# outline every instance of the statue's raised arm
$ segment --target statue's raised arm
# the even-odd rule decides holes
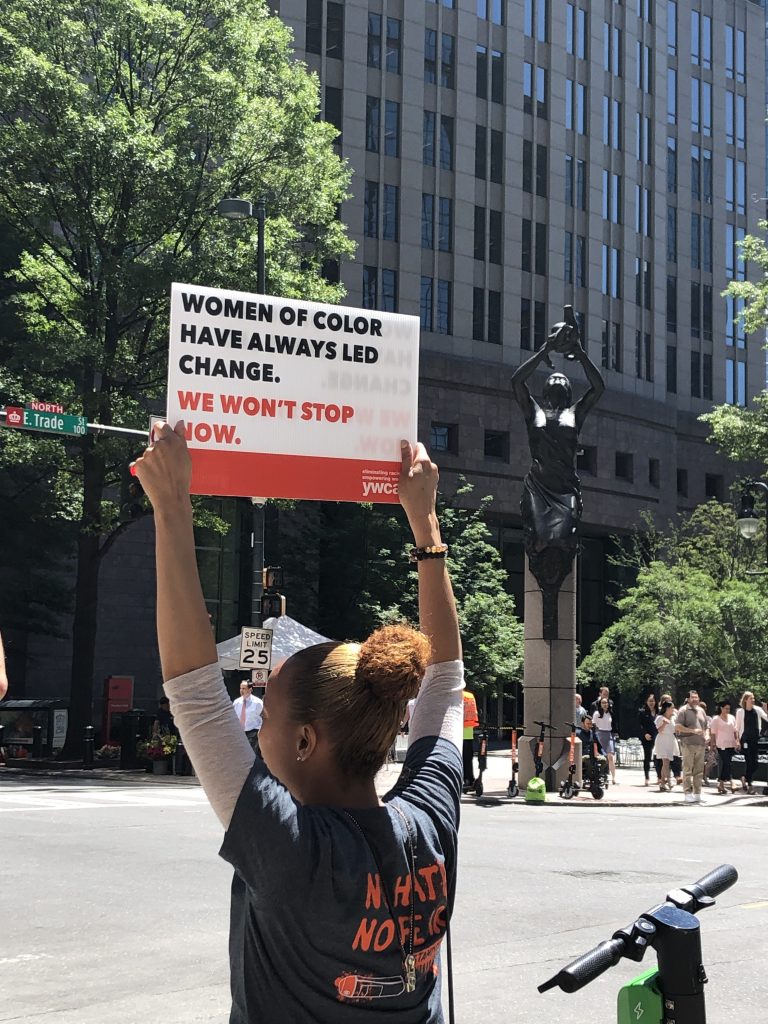
[[[563,321],[553,326],[545,346],[520,366],[512,378],[513,392],[525,418],[532,462],[524,481],[521,508],[526,550],[531,568],[544,594],[545,638],[551,638],[557,634],[556,595],[571,568],[577,545],[577,529],[582,513],[581,487],[576,468],[579,433],[588,414],[605,390],[602,376],[581,345],[579,328],[571,306],[565,306]],[[554,370],[550,355],[554,351],[582,364],[590,388],[574,404],[571,383],[562,372],[554,372],[546,379],[539,402],[532,398],[526,382],[543,360]]]

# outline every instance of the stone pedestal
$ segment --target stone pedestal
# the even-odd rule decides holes
[[[576,663],[576,581],[574,569],[565,580],[558,595],[558,638],[550,641],[543,639],[543,595],[535,578],[530,571],[526,556],[524,617],[525,627],[524,696],[525,710],[525,736],[519,748],[520,780],[521,791],[535,773],[534,754],[539,732],[536,720],[547,722],[555,728],[546,735],[544,754],[544,775],[548,791],[558,791],[560,782],[568,776],[568,752],[571,724],[575,713]],[[576,757],[576,780],[581,782],[581,745],[577,742]]]

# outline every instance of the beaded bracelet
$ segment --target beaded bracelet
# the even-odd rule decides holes
[[[442,559],[446,558],[449,548],[447,544],[439,544],[422,547],[415,547],[411,549],[409,561],[413,563],[421,561],[425,559]]]

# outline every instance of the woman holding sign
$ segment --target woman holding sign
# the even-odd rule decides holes
[[[134,468],[155,509],[159,644],[166,690],[186,748],[225,834],[220,854],[233,865],[230,947],[232,1006],[229,1024],[258,1024],[275,1021],[335,1024],[395,1021],[411,1024],[442,1022],[438,953],[453,905],[460,792],[463,672],[457,617],[435,510],[438,473],[422,446],[403,442],[399,493],[416,541],[410,558],[418,565],[421,633],[401,625],[379,629],[361,645],[327,642],[295,653],[273,672],[265,697],[260,743],[264,761],[255,759],[224,688],[197,574],[189,493],[190,462],[180,423],[174,431],[166,424]],[[409,751],[398,783],[382,800],[377,796],[373,780],[394,740],[408,700],[419,695],[410,719]]]

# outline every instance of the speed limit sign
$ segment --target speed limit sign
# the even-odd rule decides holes
[[[271,658],[273,634],[273,630],[268,628],[242,627],[241,635],[239,668],[243,670],[266,669],[271,668]]]

